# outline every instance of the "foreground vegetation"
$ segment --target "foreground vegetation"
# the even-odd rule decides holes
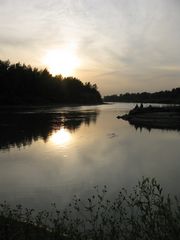
[[[143,178],[134,188],[132,192],[128,193],[126,189],[122,189],[114,200],[108,200],[106,185],[101,191],[95,186],[95,195],[82,202],[76,195],[68,208],[62,211],[57,210],[54,204],[52,212],[42,211],[37,214],[31,209],[23,209],[19,204],[14,210],[6,203],[1,204],[0,215],[0,239],[4,240],[15,239],[21,240],[28,239],[52,239],[56,240],[61,239],[76,239],[81,240],[85,239],[100,240],[112,239],[133,240],[139,239],[148,240],[158,239],[163,240],[180,239],[180,205],[177,199],[172,199],[168,196],[165,197],[161,187],[154,179]]]
[[[73,77],[69,77],[65,78],[60,75],[54,77],[49,73],[47,69],[39,70],[30,66],[23,65],[19,63],[12,64],[8,61],[0,61],[0,105],[23,105],[56,104],[97,104],[102,102],[101,96],[97,89],[96,84],[87,83],[83,84],[80,80]]]
[[[127,93],[123,94],[106,96],[104,97],[104,101],[109,102],[127,102],[152,103],[165,103],[180,104],[180,88],[176,88],[169,91],[163,91],[151,93],[147,92],[137,93]]]

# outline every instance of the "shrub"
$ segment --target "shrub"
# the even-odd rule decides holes
[[[179,201],[175,198],[171,199],[169,195],[165,196],[160,186],[155,179],[143,178],[133,189],[130,193],[123,187],[114,200],[109,200],[106,186],[100,191],[98,186],[94,187],[94,194],[84,202],[76,196],[75,196],[67,208],[61,211],[57,209],[55,204],[52,205],[52,212],[42,211],[37,213],[32,209],[23,209],[21,205],[17,205],[14,210],[5,202],[0,205],[0,239],[19,239],[52,239],[56,240],[61,239],[75,239],[82,240],[86,239],[99,240],[113,239],[124,240],[136,240],[140,239],[147,240],[161,240],[180,239],[180,208]]]

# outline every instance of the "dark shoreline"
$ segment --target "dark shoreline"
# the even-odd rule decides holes
[[[13,104],[9,105],[4,105],[6,104],[0,105],[0,110],[4,108],[44,108],[48,107],[47,108],[51,107],[55,108],[72,107],[90,106],[104,105],[108,104],[103,102],[101,103],[95,103],[89,104],[91,103],[86,104],[80,103],[60,104],[29,104],[31,105],[25,104],[21,104],[15,105],[17,104],[11,105]]]
[[[146,103],[153,103],[176,104],[180,104],[180,87],[176,87],[178,88],[174,88],[171,90],[167,90],[155,92],[146,92],[128,93],[130,92],[123,93],[104,96],[104,101],[120,102],[124,102]]]
[[[135,128],[142,128],[142,127],[146,128],[150,130],[153,128],[159,129],[176,130],[180,130],[180,106],[171,106],[155,107],[150,105],[147,107],[142,107],[144,106],[139,107],[136,105],[135,109],[130,110],[129,113],[122,116],[118,116],[117,118],[120,118],[129,122],[130,124],[135,126]]]

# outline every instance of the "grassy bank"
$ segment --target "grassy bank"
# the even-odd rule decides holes
[[[6,203],[0,204],[0,239],[6,240],[13,239],[23,240],[26,239],[52,239],[56,240],[61,239],[88,239],[97,240],[114,239],[132,240],[139,239],[180,239],[180,205],[178,200],[169,196],[165,196],[161,187],[154,179],[142,178],[130,193],[123,187],[114,200],[109,200],[107,196],[107,189],[106,185],[101,191],[95,186],[93,195],[85,201],[82,202],[76,195],[67,209],[60,211],[53,204],[51,212],[43,211],[37,213],[32,209],[24,209],[19,204],[14,210]]]

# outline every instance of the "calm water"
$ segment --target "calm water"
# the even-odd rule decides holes
[[[180,133],[176,131],[158,130],[136,129],[127,122],[122,120],[118,120],[116,116],[128,112],[135,104],[117,104],[96,106],[55,108],[45,108],[13,109],[1,109],[0,116],[0,201],[6,200],[11,203],[21,203],[25,206],[39,208],[48,208],[52,202],[56,202],[60,206],[64,206],[71,200],[73,195],[76,194],[82,197],[87,196],[91,191],[95,185],[102,186],[106,184],[111,194],[115,194],[122,186],[133,187],[142,176],[156,177],[166,191],[180,196],[179,184],[180,180]]]

